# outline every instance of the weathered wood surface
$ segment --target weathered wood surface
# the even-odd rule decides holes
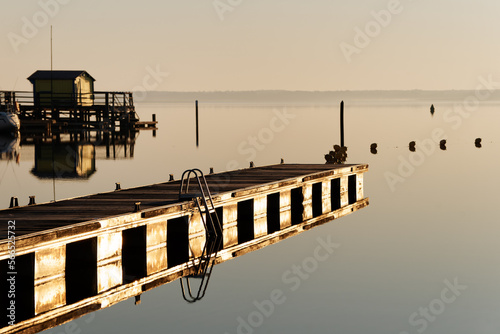
[[[96,221],[109,217],[133,212],[135,202],[141,202],[141,210],[145,210],[180,202],[178,198],[180,180],[86,196],[44,204],[0,210],[0,241],[7,238],[7,221],[16,220],[16,238],[26,235],[88,221]],[[269,166],[252,168],[206,175],[207,182],[214,197],[219,193],[234,191],[233,197],[238,197],[261,191],[263,187],[280,186],[275,182],[284,181],[301,176],[326,171],[316,177],[324,176],[323,174],[334,173],[336,168],[331,165],[305,164],[280,164]],[[366,165],[341,165],[337,168],[366,168]],[[192,189],[197,189],[195,182],[191,182]]]

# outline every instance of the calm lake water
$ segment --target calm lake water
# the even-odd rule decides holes
[[[500,284],[498,206],[500,179],[495,170],[500,162],[500,101],[488,101],[470,109],[470,115],[456,113],[468,95],[460,99],[439,102],[422,100],[346,101],[346,141],[349,163],[369,163],[370,169],[365,176],[365,196],[370,197],[370,206],[351,215],[234,260],[216,266],[205,299],[190,305],[182,299],[179,282],[173,282],[143,294],[141,305],[135,306],[132,299],[45,332],[50,333],[333,333],[347,334],[452,333],[498,333],[500,326]],[[279,163],[281,158],[290,163],[324,163],[324,157],[339,140],[338,100],[331,105],[317,104],[204,103],[200,100],[200,145],[196,148],[194,114],[194,103],[141,103],[136,107],[142,119],[149,120],[156,113],[160,128],[155,138],[149,131],[141,132],[135,143],[133,158],[124,157],[124,146],[116,147],[116,159],[107,159],[104,147],[96,148],[95,172],[89,178],[57,180],[40,179],[33,174],[35,151],[33,146],[22,146],[20,162],[0,160],[0,206],[7,207],[11,196],[17,196],[23,206],[32,194],[41,202],[113,190],[117,181],[125,188],[168,180],[170,173],[178,179],[184,170],[197,167],[208,173],[210,166],[217,171],[247,167],[251,160],[258,166]],[[307,272],[294,270],[312,256],[321,239],[338,244],[332,255]],[[277,289],[283,293],[278,303],[268,302]],[[409,141],[416,141],[416,152],[409,152]],[[447,139],[446,150],[439,147],[439,139]],[[377,143],[377,155],[369,151],[371,143]],[[432,102],[437,109],[433,117],[428,110]],[[475,138],[482,138],[481,148],[475,146]]]

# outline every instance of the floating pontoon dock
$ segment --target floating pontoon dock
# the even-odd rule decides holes
[[[353,212],[369,205],[363,193],[363,174],[368,171],[368,165],[296,164],[279,164],[205,175],[214,203],[208,211],[199,205],[199,194],[180,194],[181,181],[177,180],[129,189],[118,189],[114,191],[38,205],[29,205],[0,211],[1,309],[5,312],[14,300],[15,306],[15,323],[9,325],[9,318],[2,316],[2,333],[36,333],[132,297],[138,300],[143,292],[180,278],[196,274],[204,260],[220,263],[277,242]],[[9,235],[15,235],[15,267],[9,267]],[[213,232],[218,233],[220,242],[209,253],[206,246]],[[207,216],[217,216],[220,226],[213,228],[207,227]],[[9,299],[7,292],[13,287],[7,279],[15,277],[15,299]],[[191,178],[191,188],[196,189],[195,180]]]

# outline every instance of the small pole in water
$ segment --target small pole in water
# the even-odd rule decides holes
[[[153,127],[156,128],[156,114],[152,114],[152,121],[154,122]],[[153,130],[153,134],[152,132],[153,137],[156,137],[156,130]]]
[[[199,144],[199,125],[198,108],[198,100],[196,100],[195,103],[196,117],[196,145],[198,148]]]
[[[339,146],[343,147],[345,146],[344,143],[344,101],[341,101],[340,108],[340,129],[341,145]]]

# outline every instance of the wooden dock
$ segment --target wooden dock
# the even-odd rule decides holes
[[[179,198],[180,180],[92,195],[38,205],[30,205],[0,211],[0,229],[1,301],[0,308],[6,310],[12,300],[7,299],[9,274],[15,270],[16,308],[16,324],[9,325],[9,319],[3,316],[1,333],[35,333],[58,325],[99,309],[107,307],[163,284],[194,273],[201,260],[209,235],[203,223],[204,211],[200,212],[194,200]],[[368,171],[368,165],[294,164],[280,164],[206,175],[206,179],[213,197],[215,211],[220,220],[221,242],[213,256],[214,263],[220,263],[277,242],[360,209],[368,205],[363,190],[363,174]],[[9,231],[11,225],[15,225],[15,268],[9,268]]]
[[[72,103],[61,104],[49,107],[36,102],[40,100],[33,92],[25,91],[0,91],[0,110],[12,109],[17,106],[21,123],[21,131],[30,133],[36,131],[56,134],[70,130],[79,130],[118,131],[122,132],[145,129],[150,130],[157,130],[157,122],[155,118],[151,121],[140,121],[135,109],[132,92],[107,92],[97,91],[90,94],[68,95],[66,99]],[[81,105],[76,102],[82,99],[88,99],[92,104]],[[61,97],[56,94],[50,96],[56,100]]]

